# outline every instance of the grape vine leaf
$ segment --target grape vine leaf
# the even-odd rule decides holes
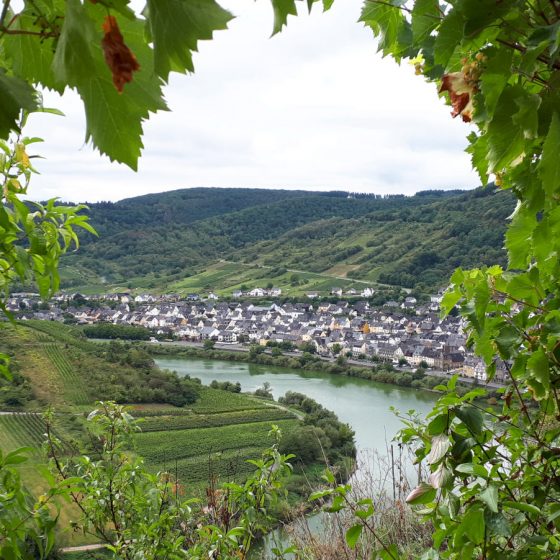
[[[147,5],[149,15],[150,31],[154,47],[155,70],[166,82],[171,71],[182,72],[194,72],[192,52],[197,50],[198,40],[211,40],[214,31],[227,29],[227,24],[234,16],[213,0],[148,0]]]
[[[410,24],[406,21],[401,11],[394,6],[389,4],[379,3],[369,0],[364,5],[359,21],[370,27],[378,38],[378,51],[383,53],[383,56],[392,55],[398,63],[402,59],[403,53],[406,49],[405,45],[410,44],[409,39],[413,38]],[[410,34],[410,37],[405,39],[406,34]]]
[[[439,27],[434,46],[434,59],[436,63],[446,68],[454,52],[458,46],[458,38],[462,37],[465,24],[463,17],[457,10],[452,10],[446,16],[441,23]]]
[[[527,265],[527,261],[530,249],[530,239],[537,224],[536,217],[530,213],[525,207],[519,204],[513,216],[511,223],[506,232],[505,243],[508,253],[509,269],[523,269]]]
[[[425,40],[439,24],[441,15],[438,2],[437,0],[417,0],[414,4],[412,11],[412,19],[411,23],[413,39],[417,44]]]
[[[39,83],[44,87],[55,90],[61,94],[64,90],[64,85],[57,80],[52,69],[53,59],[52,39],[46,39],[42,47],[38,48],[36,36],[23,34],[14,34],[3,45],[5,55],[10,61],[14,74],[31,83]],[[22,13],[14,22],[12,27],[15,31],[32,29],[36,18],[27,13]]]
[[[487,133],[488,141],[488,159],[491,171],[498,172],[512,163],[512,161],[521,155],[525,146],[525,140],[522,126],[514,124],[513,117],[517,106],[515,101],[525,92],[514,86],[508,86],[503,91],[499,98],[493,118],[489,124]]]
[[[126,85],[123,93],[119,94],[113,84],[111,73],[105,62],[101,48],[100,33],[99,40],[94,42],[92,49],[94,68],[91,75],[79,81],[76,88],[84,103],[86,115],[86,141],[92,139],[96,147],[110,158],[126,164],[133,169],[137,170],[137,161],[143,146],[141,139],[143,121],[149,118],[149,113],[167,109],[161,93],[162,81],[154,72],[152,51],[145,42],[143,22],[137,20],[131,21],[124,19],[118,22],[125,41],[136,57],[140,65],[140,70],[136,73],[133,81]],[[101,6],[88,3],[87,10],[97,29],[101,30],[104,12]]]
[[[497,102],[511,75],[511,67],[513,56],[513,51],[509,49],[498,49],[494,47],[486,50],[484,54],[488,57],[485,64],[485,68],[480,77],[480,87],[485,99],[485,107],[489,118],[493,115]]]
[[[18,77],[7,75],[4,70],[0,68],[0,138],[7,138],[11,130],[18,130],[17,120],[22,109],[33,111],[37,106],[35,90],[26,82]]]
[[[274,16],[273,35],[279,33],[286,24],[287,26],[287,19],[289,15],[297,15],[297,10],[295,0],[271,0],[273,8]]]
[[[552,119],[549,130],[544,143],[542,157],[538,169],[546,193],[551,197],[560,187],[560,160],[558,156],[558,147],[560,144],[560,120],[557,113],[554,113]]]
[[[92,21],[86,12],[84,5],[77,0],[68,0],[66,13],[54,57],[53,64],[53,70],[57,79],[72,86],[76,86],[81,82],[89,79],[95,70],[95,66],[92,49],[96,39]]]

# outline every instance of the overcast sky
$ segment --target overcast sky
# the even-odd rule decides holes
[[[34,178],[29,193],[32,198],[41,199],[56,196],[75,201],[117,200],[137,195],[188,187],[246,187],[291,188],[409,194],[428,188],[473,188],[479,184],[464,151],[469,126],[450,117],[450,108],[437,96],[436,87],[425,83],[407,62],[400,66],[376,53],[371,31],[358,22],[361,0],[336,0],[332,10],[324,14],[318,9],[309,17],[304,9],[298,18],[291,17],[286,31],[270,39],[273,12],[267,0],[224,0],[220,3],[238,16],[227,31],[216,32],[214,41],[202,42],[195,58],[196,74],[187,76],[174,75],[164,93],[172,112],[155,114],[145,125],[144,149],[137,173],[100,155],[84,143],[85,123],[79,98],[69,93],[62,99],[47,95],[46,103],[64,110],[66,118],[40,114],[32,118],[26,134],[42,136],[47,142],[37,147],[46,159],[36,165],[42,174]]]

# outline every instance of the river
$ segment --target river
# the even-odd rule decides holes
[[[200,378],[203,384],[208,385],[212,380],[240,382],[243,391],[253,391],[267,382],[271,385],[271,390],[276,400],[288,391],[297,391],[305,394],[336,413],[341,421],[350,424],[355,431],[358,450],[383,450],[401,426],[399,419],[390,411],[391,405],[402,412],[413,409],[423,414],[431,409],[435,399],[434,394],[424,391],[390,385],[339,375],[286,368],[236,362],[196,359],[174,358],[158,358],[156,361],[159,367],[175,371],[179,374]]]

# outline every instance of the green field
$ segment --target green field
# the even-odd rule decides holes
[[[5,453],[20,447],[32,447],[36,450],[21,470],[22,480],[33,494],[45,493],[46,483],[39,473],[46,460],[40,448],[45,439],[45,423],[41,414],[51,404],[54,409],[54,432],[57,438],[85,447],[88,439],[83,430],[85,414],[93,408],[95,398],[103,399],[103,390],[107,400],[127,387],[137,401],[130,404],[133,415],[140,420],[139,425],[143,431],[138,433],[129,452],[144,458],[147,468],[153,472],[167,470],[176,474],[188,493],[199,495],[211,479],[240,481],[255,468],[246,460],[258,458],[273,442],[268,434],[273,424],[279,425],[284,432],[292,431],[300,422],[292,412],[252,396],[200,386],[197,401],[179,408],[164,402],[141,402],[149,393],[138,392],[140,387],[163,378],[158,378],[158,370],[135,369],[129,365],[104,360],[106,345],[99,345],[84,339],[78,329],[51,322],[28,321],[19,325],[0,324],[0,349],[12,353],[14,370],[30,382],[33,394],[20,410],[0,415],[0,448]],[[60,538],[66,544],[81,544],[88,541],[86,537],[68,532]],[[62,527],[78,514],[71,506],[64,506]]]
[[[268,407],[257,409],[246,409],[209,414],[171,415],[142,418],[141,427],[143,433],[165,430],[183,430],[197,428],[206,428],[219,427],[227,425],[246,424],[261,422],[276,422],[280,420],[293,419],[293,415],[291,412],[277,408]]]
[[[258,458],[264,449],[274,442],[268,435],[273,424],[279,426],[283,432],[289,432],[297,426],[298,422],[293,416],[289,419],[269,418],[265,421],[260,420],[262,411],[248,410],[244,412],[246,423],[203,428],[182,429],[174,427],[171,438],[167,427],[168,417],[151,418],[150,431],[137,434],[135,440],[137,453],[144,458],[150,469],[155,471],[166,470],[176,473],[181,483],[205,483],[213,476],[222,481],[229,479],[238,479],[255,469],[247,460]],[[289,417],[290,413],[285,413],[284,418]],[[157,431],[157,420],[161,428]],[[257,414],[256,418],[252,418],[253,413]],[[239,422],[239,415],[235,420]]]
[[[45,352],[53,364],[63,380],[67,400],[79,405],[90,403],[92,400],[88,396],[81,378],[69,362],[60,346],[56,344],[46,343],[44,346]]]
[[[279,426],[285,433],[295,428],[299,422],[293,412],[280,407],[272,406],[261,400],[245,395],[201,386],[199,399],[186,410],[143,408],[133,411],[134,416],[140,419],[141,432],[135,436],[135,450],[153,471],[166,470],[176,471],[181,482],[196,483],[203,486],[209,479],[209,475],[221,479],[238,479],[255,469],[246,460],[258,458],[264,449],[273,443],[268,434],[273,424]]]
[[[325,296],[330,294],[331,287],[341,287],[344,291],[353,288],[360,291],[367,285],[367,281],[358,281],[344,278],[346,272],[353,267],[321,273],[288,270],[278,275],[273,267],[266,265],[255,266],[242,263],[235,263],[220,261],[189,277],[168,285],[166,291],[172,293],[206,293],[212,291],[222,296],[231,296],[233,291],[242,289],[247,290],[259,287],[264,288],[271,283],[282,290],[282,295],[291,297],[302,296],[311,291],[316,291]],[[298,278],[297,283],[292,282],[294,275]]]
[[[18,413],[10,414],[0,415],[0,447],[4,452],[9,452],[17,448],[27,446],[39,448],[44,441],[45,427],[44,421],[40,415],[35,413]]]

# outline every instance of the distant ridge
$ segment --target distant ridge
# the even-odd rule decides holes
[[[80,251],[65,258],[64,287],[81,287],[90,284],[103,286],[120,285],[150,289],[168,289],[184,279],[197,275],[210,264],[224,260],[246,265],[296,270],[330,276],[430,290],[443,284],[456,266],[473,267],[485,264],[504,263],[505,255],[502,249],[505,219],[515,207],[511,194],[489,187],[466,191],[423,190],[412,196],[395,195],[383,196],[339,191],[323,192],[295,190],[193,188],[140,196],[115,203],[90,203],[91,220],[100,235],[99,239],[88,236],[84,238]],[[213,286],[211,278],[204,286],[205,290],[234,288],[237,277],[229,287],[220,282]],[[250,275],[246,278],[253,286],[258,279],[274,282],[279,275],[269,277],[261,272],[259,278]]]

